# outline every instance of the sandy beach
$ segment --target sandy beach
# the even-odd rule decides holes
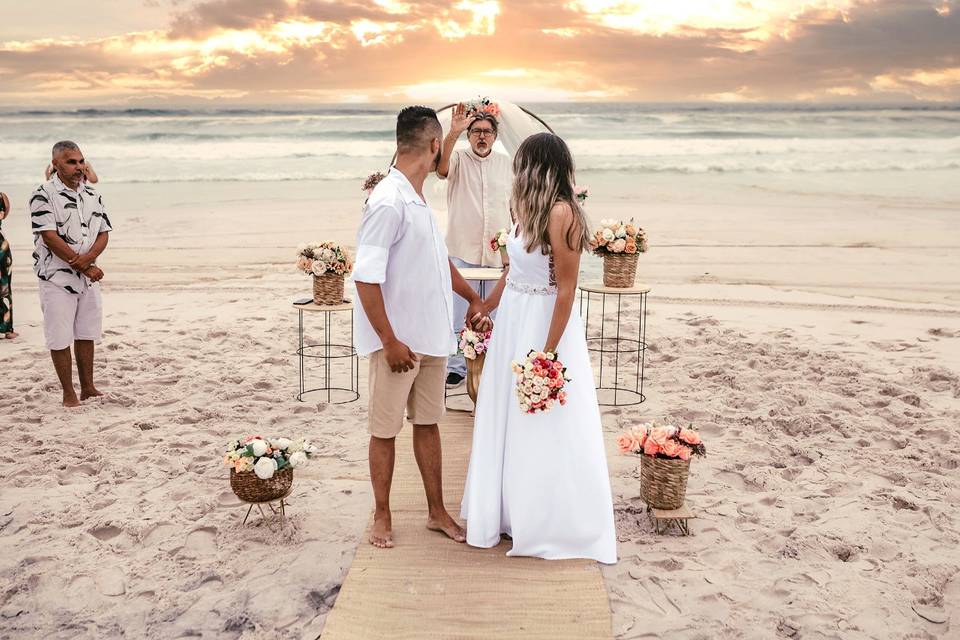
[[[620,563],[604,568],[617,638],[951,638],[960,626],[960,435],[960,240],[956,228],[955,172],[922,173],[917,198],[879,193],[870,198],[819,175],[817,193],[802,193],[772,177],[714,190],[710,178],[650,177],[641,186],[614,176],[598,176],[588,208],[593,217],[637,217],[650,234],[652,251],[641,259],[638,279],[651,285],[645,405],[603,410],[620,538]],[[116,228],[103,260],[106,335],[97,352],[99,384],[107,396],[70,412],[60,408],[58,386],[44,345],[24,204],[31,185],[5,187],[16,207],[3,227],[14,248],[14,308],[19,340],[1,344],[0,422],[6,441],[0,492],[0,637],[317,638],[368,520],[372,500],[366,469],[365,365],[361,372],[361,402],[341,405],[296,402],[296,315],[289,303],[309,294],[309,281],[293,272],[293,246],[304,240],[336,240],[352,246],[363,199],[354,181],[156,184],[109,184],[100,186]],[[616,455],[613,438],[621,427],[656,418],[691,423],[704,434],[709,456],[693,463],[688,498],[697,515],[691,538],[656,536],[640,506],[638,459]],[[321,453],[297,475],[285,530],[240,525],[244,510],[232,493],[219,456],[227,440],[252,433],[310,437]],[[600,260],[586,256],[582,280],[596,279]]]

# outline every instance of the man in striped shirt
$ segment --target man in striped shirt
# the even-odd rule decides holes
[[[95,388],[93,377],[94,345],[102,336],[102,306],[99,282],[105,275],[95,261],[106,248],[111,225],[101,198],[93,187],[83,182],[85,160],[77,144],[69,141],[62,141],[53,146],[52,160],[56,173],[32,193],[29,205],[35,242],[34,265],[39,281],[39,291],[44,320],[45,339],[63,390],[63,404],[67,407],[79,406],[82,400],[103,394]],[[73,386],[71,344],[74,348],[81,388],[79,399]]]

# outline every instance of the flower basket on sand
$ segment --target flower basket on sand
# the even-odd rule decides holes
[[[634,285],[639,254],[647,251],[649,247],[646,235],[643,229],[634,225],[632,220],[628,222],[609,220],[602,220],[600,229],[596,230],[591,241],[592,252],[604,258],[604,287],[628,288]]]
[[[488,331],[482,332],[465,328],[459,333],[458,349],[464,356],[467,368],[466,387],[468,395],[472,401],[476,403],[478,388],[484,364],[486,352],[492,332]]]
[[[651,508],[667,510],[679,509],[684,503],[691,456],[706,456],[706,450],[698,433],[692,429],[642,423],[618,436],[617,443],[621,453],[633,453],[641,456],[641,497]]]
[[[230,467],[230,481],[232,490],[242,501],[258,503],[274,501],[282,498],[288,494],[292,486],[294,468],[304,463],[315,452],[314,448],[303,440],[292,441],[286,438],[272,438],[266,439],[259,436],[250,436],[242,441],[236,440],[229,444],[224,459],[224,464]]]
[[[313,301],[319,305],[340,305],[344,299],[344,279],[352,270],[352,262],[346,251],[336,243],[328,242],[322,242],[303,245],[298,248],[298,257],[296,266],[302,272],[313,276]]]

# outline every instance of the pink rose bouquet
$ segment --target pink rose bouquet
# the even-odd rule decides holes
[[[522,363],[512,362],[512,368],[517,377],[517,381],[515,391],[522,411],[531,414],[548,411],[558,403],[562,405],[566,404],[566,393],[563,386],[571,380],[565,377],[566,369],[555,353],[531,350]]]
[[[667,425],[656,425],[654,422],[635,426],[619,435],[617,439],[617,444],[621,453],[625,454],[630,453],[647,455],[659,458],[689,460],[693,455],[706,456],[706,450],[699,434],[691,428],[678,427]]]
[[[612,220],[601,220],[601,227],[595,231],[590,241],[591,250],[595,255],[616,254],[632,254],[648,252],[649,248],[647,237],[643,229],[633,224],[632,220],[627,222]]]
[[[346,276],[352,271],[353,263],[347,251],[338,244],[330,242],[317,242],[298,246],[296,268],[306,274],[320,276],[328,272]]]
[[[482,332],[464,328],[459,335],[458,343],[459,351],[468,359],[473,360],[484,354],[487,350],[492,333],[491,331]]]

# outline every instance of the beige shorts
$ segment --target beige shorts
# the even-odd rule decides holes
[[[369,364],[369,389],[368,428],[371,435],[380,438],[394,438],[402,430],[405,408],[408,420],[415,425],[430,425],[438,423],[445,411],[444,398],[447,357],[420,355],[414,369],[397,374],[391,370],[382,349],[371,353]]]
[[[102,302],[99,284],[84,282],[79,294],[71,293],[57,285],[41,280],[39,284],[40,301],[44,320],[44,332],[46,345],[49,350],[61,350],[71,346],[75,340],[85,340],[100,341],[102,334]]]

